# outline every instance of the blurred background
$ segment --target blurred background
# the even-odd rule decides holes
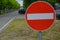
[[[28,6],[32,3],[36,1],[45,1],[49,3],[53,6],[56,11],[57,20],[58,19],[60,19],[60,0],[0,0],[0,15],[8,13],[15,11],[18,11],[19,14],[25,14],[25,12]]]
[[[25,14],[27,7],[32,3],[36,1],[45,1],[49,3],[53,6],[56,13],[56,20],[54,24],[51,29],[47,30],[43,32],[42,33],[43,37],[42,35],[43,39],[44,40],[60,40],[60,0],[0,0],[0,40],[38,40],[38,32],[31,29],[26,25]]]
[[[35,1],[44,1],[48,2],[53,6],[55,10],[59,10],[60,8],[60,0],[0,0],[0,14],[2,14],[16,10],[21,9],[26,9],[29,5]]]

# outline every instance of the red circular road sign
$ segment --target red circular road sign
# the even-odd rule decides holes
[[[34,29],[40,31],[48,29],[54,22],[56,14],[55,16],[55,12],[54,9],[49,3],[42,1],[38,1],[33,3],[27,8],[26,13],[26,20],[29,26]]]

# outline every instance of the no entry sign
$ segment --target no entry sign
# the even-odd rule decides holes
[[[51,28],[51,26],[54,22],[56,14],[55,16],[55,13],[54,8],[48,3],[43,1],[39,2],[41,1],[38,1],[33,3],[27,8],[26,13],[26,20],[29,26],[34,29],[40,31],[48,29],[50,26]]]

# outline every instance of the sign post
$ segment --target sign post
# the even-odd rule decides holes
[[[38,36],[38,40],[42,40],[42,33],[43,32],[39,31]]]
[[[34,29],[35,30],[39,31],[38,37],[39,35],[39,40],[42,40],[42,31],[47,29],[50,28],[53,23],[54,23],[56,16],[54,9],[49,3],[42,1],[38,1],[33,3],[27,8],[26,13],[26,21],[30,28]]]

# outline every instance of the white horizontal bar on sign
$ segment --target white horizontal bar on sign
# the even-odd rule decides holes
[[[38,13],[40,14],[36,13],[34,14],[27,14],[27,20],[40,20],[49,19],[53,19],[54,18],[53,13]]]

